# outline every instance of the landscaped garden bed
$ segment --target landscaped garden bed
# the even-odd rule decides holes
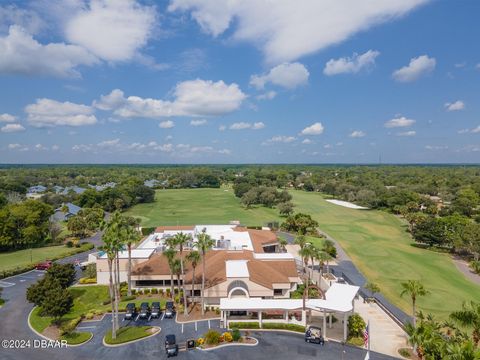
[[[235,328],[240,329],[248,329],[255,330],[259,329],[276,330],[285,330],[303,333],[305,332],[305,327],[300,325],[294,324],[279,323],[275,323],[263,322],[261,329],[258,322],[230,322],[229,327],[233,329]]]
[[[222,333],[212,329],[210,329],[204,336],[196,340],[196,347],[205,350],[210,350],[224,346],[239,345],[253,346],[257,344],[258,340],[249,336],[247,331],[243,337],[239,329],[235,329]]]

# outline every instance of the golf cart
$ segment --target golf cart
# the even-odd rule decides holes
[[[176,356],[178,355],[178,345],[176,344],[176,340],[175,335],[171,334],[170,335],[166,335],[165,340],[165,349],[167,357]]]
[[[323,337],[321,328],[313,326],[310,326],[305,333],[305,342],[314,343],[324,345],[324,341],[325,342]]]
[[[175,314],[175,309],[173,301],[167,301],[166,303],[165,318],[173,318]]]
[[[126,307],[126,313],[124,319],[127,320],[134,320],[135,317],[137,313],[136,308],[134,303],[128,303]]]
[[[148,302],[144,302],[142,303],[141,304],[139,313],[139,317],[143,319],[147,319],[150,315],[150,308]]]
[[[160,307],[160,303],[158,302],[152,302],[151,317],[154,318],[159,318],[161,313]]]

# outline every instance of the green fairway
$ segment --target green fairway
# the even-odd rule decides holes
[[[296,211],[306,212],[319,222],[321,229],[340,242],[342,246],[362,273],[371,281],[375,282],[381,287],[382,293],[393,303],[409,313],[411,309],[409,297],[401,298],[399,295],[401,291],[400,282],[410,279],[420,279],[431,294],[418,300],[419,308],[425,312],[431,313],[445,319],[448,313],[461,307],[462,301],[467,300],[478,300],[480,296],[480,286],[474,284],[467,279],[456,268],[448,254],[443,254],[417,248],[411,245],[413,241],[406,231],[406,226],[396,217],[383,211],[357,210],[351,209],[326,202],[320,194],[297,191],[291,191]]]
[[[227,224],[232,220],[239,220],[243,225],[252,226],[259,226],[263,225],[267,222],[280,219],[277,210],[263,207],[256,207],[247,210],[240,203],[239,199],[235,197],[232,189],[223,188],[219,189],[188,189],[156,190],[156,201],[152,203],[140,204],[135,206],[125,214],[138,217],[142,220],[142,226],[177,225],[214,224]]]
[[[5,271],[12,270],[18,267],[19,268],[44,261],[48,259],[57,259],[79,251],[77,248],[69,248],[63,245],[58,245],[56,246],[52,246],[30,249],[21,250],[10,252],[6,252],[0,253],[0,272]],[[87,250],[87,246],[82,246],[82,251]]]

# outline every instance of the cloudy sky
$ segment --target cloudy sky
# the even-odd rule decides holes
[[[118,0],[6,1],[0,3],[0,163],[377,163],[411,163],[480,162],[480,50],[478,46],[480,2],[475,0],[262,0],[189,0],[151,1]]]

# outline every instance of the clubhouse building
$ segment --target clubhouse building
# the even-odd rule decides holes
[[[308,315],[314,313],[321,316],[323,323],[323,333],[326,338],[327,317],[331,328],[332,315],[335,314],[343,320],[343,333],[346,340],[346,320],[349,313],[353,311],[353,304],[359,288],[351,285],[332,283],[321,286],[323,298],[306,300],[292,299],[290,295],[303,282],[300,276],[302,266],[291,253],[281,251],[277,235],[268,228],[252,229],[236,225],[198,225],[194,226],[161,226],[156,228],[155,232],[146,238],[131,252],[132,266],[131,280],[133,289],[150,289],[154,288],[166,290],[171,288],[171,274],[167,258],[162,254],[166,249],[166,240],[181,232],[190,235],[190,242],[184,248],[184,257],[194,248],[199,234],[205,232],[214,240],[215,245],[205,256],[205,306],[219,308],[222,325],[227,326],[230,321],[257,321],[262,327],[262,321],[300,324],[305,325],[309,322]],[[201,262],[193,269],[190,262],[184,261],[184,276],[178,279],[174,274],[173,284],[175,288],[184,282],[186,294],[189,299],[199,302],[201,294],[202,270]],[[100,253],[97,259],[97,284],[109,284],[109,274],[106,254]],[[120,281],[127,281],[128,251],[123,251],[119,254],[120,260]]]

